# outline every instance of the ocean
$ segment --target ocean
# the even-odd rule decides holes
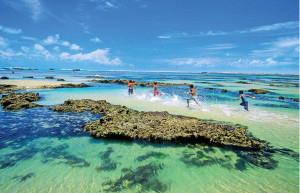
[[[289,98],[299,98],[299,75],[199,73],[167,72],[100,71],[91,71],[85,70],[77,71],[56,69],[52,71],[48,69],[30,70],[11,70],[0,69],[0,77],[7,76],[12,80],[47,80],[45,76],[52,76],[56,78],[62,78],[69,82],[79,83],[83,82],[93,87],[81,88],[35,89],[25,91],[38,92],[42,98],[35,103],[47,106],[13,112],[0,110],[0,192],[192,192],[299,192],[299,103]],[[89,132],[84,132],[80,127],[86,123],[99,119],[101,115],[88,112],[80,113],[58,113],[52,111],[48,108],[60,104],[69,99],[83,99],[106,100],[110,103],[116,105],[120,104],[139,111],[167,111],[172,114],[188,116],[210,121],[235,125],[243,125],[255,137],[268,142],[270,146],[279,149],[289,149],[295,151],[293,155],[278,152],[266,155],[265,161],[266,165],[255,164],[255,158],[245,158],[239,151],[203,144],[152,143],[145,141],[133,141],[91,138]],[[102,75],[107,79],[132,79],[138,81],[148,82],[156,81],[161,82],[194,84],[198,98],[204,108],[200,108],[191,100],[190,109],[186,107],[186,100],[189,87],[183,86],[157,87],[164,95],[155,98],[149,87],[137,87],[136,95],[128,96],[126,85],[108,84],[88,82],[86,76]],[[256,98],[248,98],[250,112],[245,111],[240,104],[241,100],[237,101],[239,89]],[[252,88],[269,90],[268,94],[254,94],[247,91]],[[270,84],[278,85],[295,84],[289,87],[270,86]],[[33,79],[27,79],[22,76],[33,76]],[[228,93],[221,93],[222,89],[227,89]],[[278,96],[283,96],[288,99],[281,100]]]

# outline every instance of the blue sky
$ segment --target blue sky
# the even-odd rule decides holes
[[[207,1],[197,0],[68,0],[61,1],[55,0],[0,0],[0,67],[61,68],[75,68],[99,70],[142,70],[149,71],[242,72],[267,73],[288,73],[299,74],[299,0],[227,0],[211,0]]]

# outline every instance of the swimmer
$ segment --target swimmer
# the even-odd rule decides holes
[[[243,108],[248,111],[249,111],[248,106],[248,102],[246,98],[247,97],[249,97],[254,99],[256,98],[249,95],[243,94],[243,92],[241,89],[239,92],[239,98],[235,98],[235,100],[237,100],[242,99],[242,103],[240,103],[240,105],[245,107]]]
[[[153,82],[154,84],[153,89],[149,90],[149,92],[154,91],[154,96],[159,96],[159,92],[157,88],[157,82]]]
[[[199,102],[198,100],[198,96],[197,98],[193,84],[191,84],[190,87],[190,92],[185,94],[190,95],[192,95],[188,98],[187,99],[187,107],[189,107],[189,100],[194,100],[196,104],[200,106],[201,109],[202,107]]]
[[[129,80],[129,82],[127,86],[125,87],[129,87],[128,94],[128,95],[135,94],[133,91],[133,87],[134,85],[136,91],[136,87],[132,80]]]

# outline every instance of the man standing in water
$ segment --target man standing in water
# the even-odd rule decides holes
[[[136,87],[132,80],[129,80],[129,82],[127,86],[125,87],[129,87],[128,94],[128,95],[132,94],[136,94],[133,92],[133,87],[134,85],[136,91]]]
[[[190,95],[192,96],[189,98],[187,98],[187,107],[189,107],[189,100],[193,100],[197,103],[196,104],[200,106],[201,109],[202,107],[199,102],[198,100],[198,96],[197,98],[193,84],[191,84],[190,87],[190,92],[185,94]]]
[[[149,90],[149,92],[154,90],[154,96],[159,96],[159,92],[157,88],[157,82],[154,82],[154,84],[153,89]]]
[[[248,102],[246,98],[247,96],[254,99],[256,98],[249,95],[243,94],[243,92],[241,89],[239,92],[239,98],[235,98],[235,100],[238,100],[242,98],[242,103],[240,103],[240,105],[245,107],[243,108],[248,111],[249,111],[248,106]]]

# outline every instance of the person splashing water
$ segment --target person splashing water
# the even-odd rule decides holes
[[[157,82],[153,82],[154,84],[153,89],[149,90],[149,92],[154,91],[154,96],[160,96],[157,86]]]
[[[189,107],[189,100],[194,100],[196,104],[200,106],[201,109],[202,107],[199,102],[198,100],[198,96],[197,98],[195,91],[194,86],[192,83],[190,86],[190,92],[185,94],[188,95],[192,95],[188,98],[187,99],[187,107]]]
[[[133,91],[133,87],[134,85],[136,91],[136,87],[132,80],[129,80],[129,82],[127,86],[125,87],[129,87],[128,94],[128,95],[135,94]]]

